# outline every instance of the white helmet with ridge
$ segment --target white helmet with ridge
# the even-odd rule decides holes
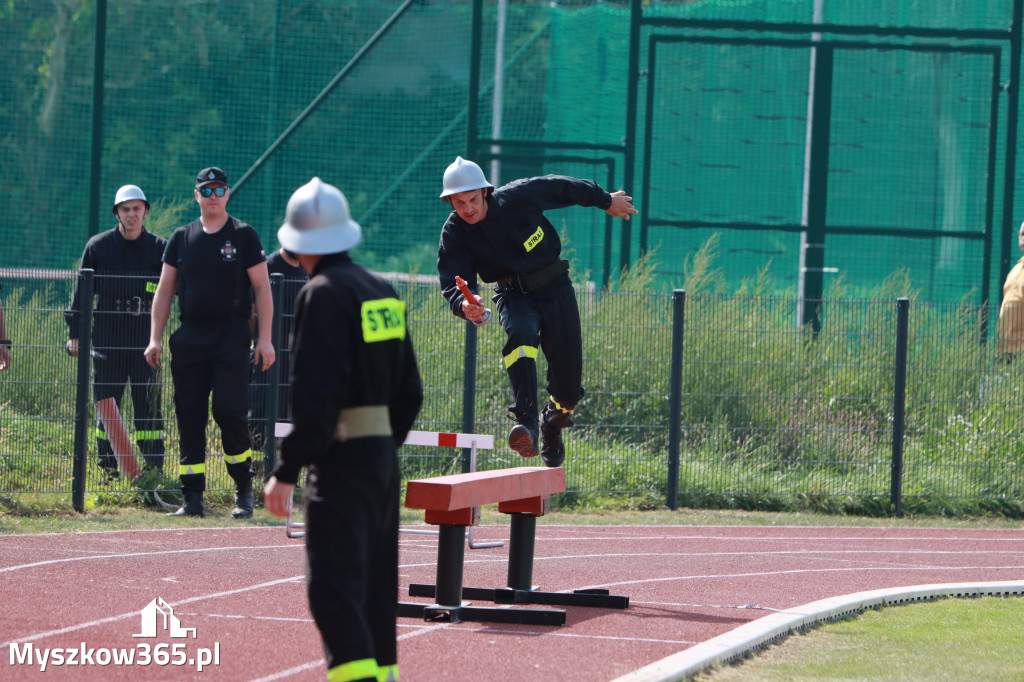
[[[343,194],[337,188],[314,177],[311,181],[297,189],[288,201],[284,223],[278,231],[278,239],[283,248],[296,254],[321,255],[347,251],[357,245],[361,238],[361,227],[351,219],[348,204]]]
[[[149,211],[150,205],[141,188],[135,185],[124,185],[118,189],[116,193],[112,210],[115,216],[117,215],[117,207],[124,202],[131,200],[140,200],[145,203],[147,212]]]
[[[458,156],[455,161],[446,168],[443,177],[443,191],[440,196],[442,200],[451,195],[471,190],[488,188],[493,190],[493,186],[487,181],[481,168],[475,163]]]

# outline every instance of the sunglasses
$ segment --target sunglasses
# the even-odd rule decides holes
[[[218,197],[222,197],[226,194],[227,188],[223,186],[217,187],[203,187],[199,188],[199,192],[202,197],[210,197],[212,194]]]

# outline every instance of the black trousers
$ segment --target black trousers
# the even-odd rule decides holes
[[[582,380],[582,337],[580,317],[574,290],[569,279],[566,275],[538,291],[526,294],[516,290],[501,291],[494,297],[502,326],[509,336],[503,350],[505,366],[516,400],[509,409],[518,420],[524,419],[536,424],[538,411],[536,358],[538,348],[542,350],[548,364],[546,388],[550,395],[567,410],[574,408],[583,395]]]
[[[215,326],[201,327],[184,323],[170,337],[171,368],[174,385],[174,400],[180,439],[182,492],[203,492],[205,488],[206,429],[209,418],[212,392],[212,416],[221,430],[223,448],[229,474],[239,483],[250,478],[251,447],[247,425],[250,330],[246,320],[233,318]]]
[[[149,366],[143,354],[143,347],[134,348],[118,347],[99,347],[95,350],[104,357],[95,357],[93,363],[93,395],[96,402],[113,397],[120,413],[126,385],[130,384],[136,440],[139,450],[147,463],[157,467],[163,467],[164,444],[163,435],[164,427],[160,391],[156,371]],[[117,464],[108,438],[101,420],[97,420],[96,434],[98,462],[101,467],[116,469]]]
[[[389,437],[370,437],[334,444],[326,457],[311,466],[304,490],[307,572],[307,590],[311,612],[321,635],[328,670],[344,664],[371,659],[380,667],[395,665],[397,661],[396,628],[398,593],[398,538],[399,482],[398,462],[394,440]]]

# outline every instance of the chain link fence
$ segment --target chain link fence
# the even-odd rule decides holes
[[[1019,448],[1024,364],[1000,354],[993,343],[985,344],[985,326],[994,311],[972,304],[926,304],[909,300],[905,360],[899,356],[897,301],[826,300],[819,303],[820,331],[796,324],[796,300],[756,296],[683,295],[632,291],[626,282],[618,292],[578,286],[584,341],[584,397],[567,434],[567,476],[569,494],[622,494],[671,505],[756,506],[767,497],[833,505],[849,499],[873,500],[883,506],[905,499],[939,500],[980,499],[1019,508],[1024,497],[1024,455]],[[66,356],[64,313],[74,274],[43,278],[27,274],[2,278],[8,331],[14,342],[12,367],[0,376],[0,494],[37,493],[71,494],[75,446],[86,453],[85,490],[91,494],[132,493],[176,486],[177,442],[169,368],[161,370],[158,387],[164,418],[167,461],[161,477],[111,480],[100,467],[91,427],[85,443],[76,443],[76,396],[80,388],[78,361]],[[424,382],[425,401],[415,429],[459,433],[467,422],[463,412],[467,391],[473,397],[472,432],[495,436],[495,450],[478,452],[478,469],[518,466],[523,461],[504,445],[511,424],[504,415],[512,399],[501,358],[504,333],[495,323],[476,330],[476,354],[466,358],[468,324],[452,317],[435,284],[407,277],[393,282],[408,305],[409,321]],[[400,452],[405,479],[462,471],[464,452],[411,445]],[[219,436],[212,422],[208,433],[210,490],[231,488],[218,453]],[[121,413],[131,433],[134,417],[130,401],[124,399]],[[542,379],[547,365],[542,357],[537,368]],[[904,390],[898,375],[902,364],[906,377]],[[254,432],[274,426],[256,422]]]
[[[475,156],[495,183],[551,172],[586,177],[633,194],[641,214],[633,222],[613,222],[597,212],[571,208],[558,217],[583,269],[602,285],[649,248],[660,253],[659,281],[688,288],[681,265],[714,231],[722,235],[726,276],[737,285],[748,272],[769,268],[782,289],[800,287],[806,272],[841,272],[864,290],[903,266],[925,287],[927,300],[954,301],[973,288],[978,303],[993,302],[1013,257],[1014,203],[1021,205],[1021,183],[1014,184],[1016,97],[1020,26],[1012,26],[1020,0],[685,0],[487,0],[104,0],[51,0],[0,4],[0,107],[1,267],[74,269],[86,238],[110,225],[109,203],[121,184],[139,184],[155,208],[191,208],[194,174],[210,164],[225,169],[232,184],[231,212],[255,227],[270,251],[290,193],[315,174],[343,189],[363,230],[362,262],[379,271],[431,273],[439,229],[449,211],[437,199],[443,169],[458,155]]]

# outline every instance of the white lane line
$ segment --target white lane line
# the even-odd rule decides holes
[[[695,604],[691,603],[679,603],[648,601],[642,601],[631,599],[630,606],[646,605],[653,606],[664,606],[694,608],[719,609],[754,610],[780,611],[781,609],[755,605],[754,604],[736,605]]]
[[[326,666],[326,661],[322,658],[317,661],[313,661],[297,666],[263,677],[252,680],[249,682],[273,682],[290,677],[315,668]],[[399,624],[397,628],[403,628],[414,627],[415,631],[397,636],[397,641],[400,641],[445,628],[449,625],[445,624],[430,626],[408,626]]]
[[[849,536],[845,535],[827,536],[728,536],[706,535],[639,535],[553,536],[537,536],[536,542],[547,541],[567,542],[572,541],[621,541],[680,540],[684,541],[699,540],[708,540],[728,542],[742,541],[761,542],[801,542],[816,541],[839,542],[907,542],[911,541],[932,542],[948,541],[973,542],[1013,542],[1024,543],[1024,536],[996,538],[954,535],[932,536],[894,536],[890,537],[878,536]]]
[[[581,555],[577,554],[534,556],[538,560],[552,560],[588,558],[633,558],[640,556],[655,558],[659,557],[674,558],[682,557],[773,556],[811,556],[820,557],[824,555],[858,555],[879,554],[888,556],[911,555],[965,555],[974,556],[982,553],[986,556],[1004,555],[1020,556],[1022,552],[1010,550],[987,550],[983,552],[976,550],[940,550],[918,549],[862,550],[853,549],[847,550],[836,550],[823,549],[819,550],[784,550],[735,552],[676,552],[606,553]]]
[[[204,618],[217,618],[243,620],[286,622],[311,623],[315,622],[311,617],[303,618],[266,616],[254,615],[222,614],[195,612],[181,612],[174,615]]]
[[[13,534],[4,537],[13,538],[27,538],[61,536],[66,537],[74,537],[90,535],[132,534],[137,535],[149,533],[179,533],[186,534],[194,532],[226,531],[235,532],[273,530],[279,532],[284,529],[284,524],[275,526],[216,527],[196,528],[189,528],[173,527],[141,530],[133,529],[90,531],[61,532],[30,534]]]
[[[317,661],[313,661],[267,676],[256,678],[250,682],[271,682],[293,676],[311,669],[319,667],[326,667],[326,660],[322,658]]]
[[[869,566],[853,567],[801,569],[744,573],[676,576],[604,583],[575,589],[594,589],[663,582],[680,581],[709,580],[730,578],[763,577],[812,573],[835,573],[854,572],[929,571],[970,571],[1019,570],[1024,569],[1024,564],[1005,566],[927,566],[919,568],[898,567],[873,567]]]
[[[129,618],[138,618],[140,611],[134,610],[130,612],[77,624],[54,630],[34,634],[5,642],[0,642],[0,649],[8,647],[12,644],[27,642],[76,631],[91,627]],[[266,588],[302,579],[305,576],[299,575],[220,592],[193,597],[171,603],[170,606],[175,607],[200,601],[234,595]]]
[[[836,525],[832,526],[792,525],[752,526],[736,525],[664,525],[658,524],[657,529],[662,532],[666,529],[709,530],[765,529],[770,531],[779,530],[801,530],[806,531],[814,529],[871,531],[894,532],[902,531],[917,532],[985,532],[1000,533],[1004,532],[1019,533],[1020,528],[926,528],[920,527]],[[590,525],[548,524],[538,524],[538,528],[559,529],[604,529],[625,531],[638,529],[651,530],[652,525]]]
[[[458,630],[477,633],[522,635],[581,639],[605,641],[639,642],[692,645],[698,642],[688,640],[647,638],[618,636],[607,636],[587,634],[576,634],[564,632],[520,630],[506,630],[498,628],[470,627],[459,627]]]
[[[0,573],[4,573],[19,570],[53,565],[63,563],[82,561],[111,559],[158,556],[163,555],[245,550],[250,551],[261,551],[271,549],[282,549],[301,548],[302,545],[288,544],[290,545],[256,546],[217,547],[190,549],[181,549],[158,551],[137,552],[116,554],[102,554],[89,556],[55,559],[1,568]]]

